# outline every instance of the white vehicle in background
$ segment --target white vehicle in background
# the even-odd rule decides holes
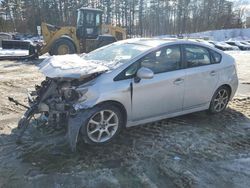
[[[1,32],[0,33],[0,47],[2,47],[2,40],[11,40],[12,39],[12,35],[7,33]]]
[[[226,43],[233,46],[237,46],[240,50],[246,50],[244,51],[249,50],[250,50],[250,45],[249,44],[245,44],[239,41],[226,41]]]
[[[240,50],[240,48],[239,47],[228,44],[225,42],[219,42],[219,44],[224,46],[228,48],[228,50]]]
[[[209,42],[210,41],[202,40],[196,40],[199,42],[207,45],[211,47],[214,47],[215,49],[215,45]]]
[[[239,50],[239,48],[235,46],[230,45],[224,42],[213,41],[209,41],[209,43],[213,44],[215,47],[223,51],[234,50]]]
[[[245,45],[250,46],[250,43],[246,41],[240,41],[241,43]]]

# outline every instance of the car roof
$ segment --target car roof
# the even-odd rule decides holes
[[[126,43],[135,44],[147,46],[152,47],[161,46],[159,45],[165,44],[169,42],[173,42],[177,40],[170,39],[172,40],[161,39],[151,38],[133,38],[131,39],[123,40],[122,43]]]
[[[185,39],[171,38],[131,38],[133,39],[128,39],[120,41],[122,43],[126,43],[142,45],[152,47],[156,47],[169,44],[193,44],[211,48],[212,47],[201,42],[196,42],[198,41],[193,39],[189,39],[183,38]]]

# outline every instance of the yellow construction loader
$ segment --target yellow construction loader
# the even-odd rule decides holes
[[[41,24],[42,33],[44,40],[45,44],[39,52],[39,54],[43,54],[48,52],[52,55],[58,55],[67,54],[88,52],[100,47],[116,41],[121,40],[126,38],[126,31],[122,28],[109,25],[102,24],[102,10],[98,9],[88,8],[80,8],[78,10],[77,23],[77,27],[59,27],[51,25],[44,23]]]
[[[44,40],[44,45],[38,47],[23,41],[12,41],[14,40],[3,41],[3,47],[10,48],[16,48],[29,49],[29,55],[21,57],[19,56],[6,56],[2,59],[18,59],[35,58],[48,52],[51,55],[58,55],[78,53],[86,53],[103,46],[114,42],[118,40],[122,40],[126,38],[126,30],[120,27],[115,27],[111,25],[102,24],[102,17],[103,11],[99,9],[89,8],[79,8],[77,15],[77,27],[60,27],[44,23],[41,24],[42,35]]]

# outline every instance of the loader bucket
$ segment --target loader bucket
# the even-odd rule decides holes
[[[38,58],[38,50],[37,46],[33,45],[32,43],[28,41],[12,40],[2,40],[2,52],[8,51],[9,50],[13,50],[13,54],[8,54],[7,52],[7,55],[3,53],[2,55],[0,49],[0,60],[20,60],[33,59]],[[15,52],[17,50],[27,50],[28,53],[24,55],[16,55]]]

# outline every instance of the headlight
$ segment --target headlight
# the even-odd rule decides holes
[[[69,101],[74,101],[79,99],[79,93],[74,89],[64,89],[63,91],[63,95],[66,100]]]
[[[65,100],[68,101],[83,101],[87,99],[88,98],[84,95],[87,93],[88,89],[86,88],[76,88],[78,89],[70,88],[64,88],[63,90],[62,88],[62,93]]]

